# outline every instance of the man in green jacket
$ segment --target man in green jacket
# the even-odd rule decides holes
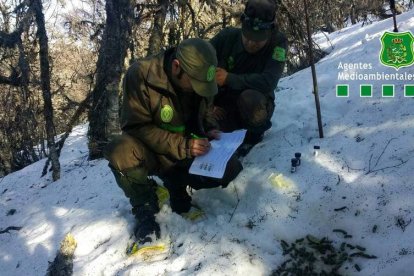
[[[152,242],[153,232],[159,238],[160,228],[154,217],[159,210],[155,181],[149,179],[148,176],[155,175],[160,177],[169,191],[171,208],[178,213],[188,212],[191,207],[191,199],[186,190],[187,185],[197,189],[225,186],[238,175],[242,168],[240,162],[233,156],[228,163],[222,180],[189,174],[188,170],[194,157],[206,154],[210,148],[209,139],[219,139],[218,126],[210,111],[213,98],[217,91],[215,76],[217,61],[215,50],[209,42],[194,38],[183,41],[179,45],[157,55],[142,59],[130,66],[124,78],[123,87],[123,103],[121,113],[121,126],[123,133],[109,144],[105,151],[105,155],[119,185],[129,199],[137,222],[134,232],[138,243]]]
[[[243,128],[248,130],[244,143],[249,149],[263,139],[263,133],[271,127],[271,119],[275,107],[274,100],[274,91],[283,72],[286,59],[286,53],[287,45],[285,36],[277,30],[275,22],[275,15],[277,8],[275,0],[249,0],[241,17],[242,28],[225,28],[214,37],[210,41],[217,51],[218,65],[216,77],[219,88],[219,92],[215,99],[214,113],[223,131],[230,131]]]

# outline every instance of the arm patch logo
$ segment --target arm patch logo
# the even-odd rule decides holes
[[[227,60],[227,68],[228,70],[226,71],[232,71],[234,68],[235,62],[233,56],[229,56],[229,58]]]
[[[272,58],[277,61],[281,62],[285,62],[286,60],[286,50],[284,48],[277,46],[276,46],[273,51]]]
[[[208,69],[206,78],[208,82],[210,82],[214,80],[216,71],[216,67],[213,65],[211,65]]]
[[[173,110],[171,106],[169,105],[164,105],[161,110],[161,114],[160,114],[162,122],[167,123],[171,122],[171,121],[173,117]]]

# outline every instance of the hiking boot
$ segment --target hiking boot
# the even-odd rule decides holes
[[[247,132],[247,133],[242,145],[237,149],[236,153],[237,157],[245,157],[251,150],[255,145],[262,141],[264,137],[264,133],[263,132],[261,133]]]
[[[192,221],[197,221],[205,217],[205,212],[198,206],[194,205],[193,204],[189,210],[189,211],[181,213],[180,215],[186,219]]]
[[[169,192],[167,188],[160,185],[153,179],[148,179],[148,181],[150,184],[152,188],[155,193],[157,198],[157,203],[160,210],[164,204],[168,204],[169,199],[170,197]]]
[[[177,213],[178,214],[184,213],[189,211],[191,207],[191,198],[188,194],[184,197],[170,197],[170,203],[172,211]]]
[[[134,234],[137,242],[141,244],[153,241],[152,237],[159,238],[160,236],[160,229],[159,225],[155,220],[155,215],[159,210],[158,206],[153,203],[147,203],[147,204],[139,206],[133,208],[133,212],[136,218],[136,224],[134,230]]]
[[[165,179],[164,184],[164,186],[168,189],[170,197],[170,204],[172,211],[177,213],[179,214],[184,213],[189,211],[191,207],[191,197],[188,193],[185,186],[180,183],[173,183],[177,181],[172,181],[169,179]]]

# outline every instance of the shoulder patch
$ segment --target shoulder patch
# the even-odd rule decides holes
[[[277,61],[284,62],[286,61],[286,50],[284,48],[277,46],[276,46],[273,51],[272,58]]]
[[[229,56],[229,58],[227,60],[227,68],[228,70],[226,71],[232,71],[234,68],[234,62],[235,64],[233,56]]]
[[[161,110],[161,114],[160,115],[163,122],[167,123],[171,122],[171,121],[173,117],[173,112],[174,114],[172,107],[169,105],[164,105]]]

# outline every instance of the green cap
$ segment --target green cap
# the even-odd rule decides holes
[[[178,46],[176,56],[180,63],[181,68],[189,75],[192,86],[195,92],[201,96],[206,97],[211,97],[217,94],[218,90],[215,78],[217,63],[217,59],[216,52],[213,46],[208,42],[198,38],[193,38],[182,41]]]

